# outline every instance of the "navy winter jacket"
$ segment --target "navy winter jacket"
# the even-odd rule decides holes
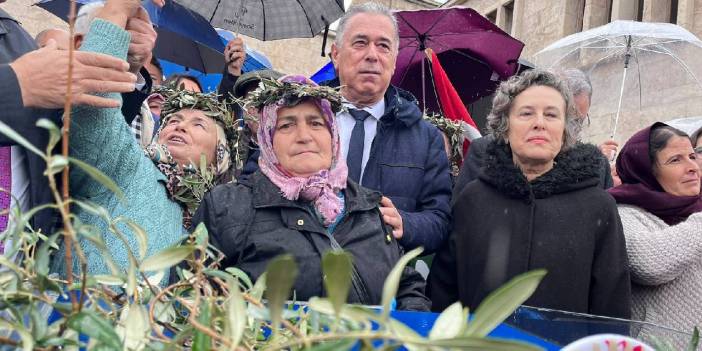
[[[426,254],[432,253],[438,249],[449,234],[451,185],[448,159],[444,148],[443,139],[439,130],[424,119],[413,95],[391,85],[385,93],[386,109],[378,124],[376,136],[371,147],[370,155],[361,182],[364,187],[379,191],[385,196],[389,197],[400,212],[403,220],[403,236],[400,242],[407,250],[423,245]]]

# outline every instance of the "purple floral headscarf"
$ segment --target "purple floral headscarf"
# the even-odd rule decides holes
[[[316,209],[323,217],[325,226],[332,225],[342,210],[343,206],[337,193],[346,187],[348,173],[346,164],[340,156],[340,146],[338,126],[335,119],[335,115],[328,100],[324,99],[310,99],[319,108],[324,117],[332,138],[332,160],[330,169],[323,169],[309,177],[296,177],[292,175],[282,167],[273,150],[273,140],[276,128],[278,110],[282,107],[286,107],[282,100],[272,104],[264,106],[259,112],[259,128],[257,133],[261,154],[258,161],[261,172],[280,188],[282,194],[286,199],[293,200],[300,199],[313,202]],[[297,75],[288,75],[279,79],[280,82],[296,83],[304,85],[317,86],[317,84],[303,76]]]

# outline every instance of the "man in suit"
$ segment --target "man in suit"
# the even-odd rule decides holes
[[[348,112],[343,111],[337,114],[340,130],[341,149],[349,168],[349,178],[365,187],[379,191],[384,195],[380,204],[380,210],[385,223],[392,227],[393,234],[404,248],[409,249],[422,246],[428,254],[438,249],[447,236],[449,228],[451,182],[448,161],[440,131],[422,118],[422,114],[413,95],[390,85],[398,53],[399,39],[396,19],[389,9],[376,3],[370,2],[350,7],[339,23],[336,40],[332,46],[331,57],[338,74],[341,91]]]

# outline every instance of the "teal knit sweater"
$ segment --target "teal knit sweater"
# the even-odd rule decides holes
[[[121,202],[116,195],[76,167],[72,167],[70,183],[71,197],[92,202],[106,209],[112,218],[123,217],[134,222],[146,231],[148,248],[145,258],[173,244],[186,235],[182,225],[182,211],[180,206],[169,198],[165,185],[166,178],[155,166],[136,142],[124,119],[119,108],[104,109],[81,106],[73,109],[70,133],[70,155],[92,165],[114,180],[126,197]],[[91,226],[93,235],[101,237],[118,267],[125,271],[129,265],[127,249],[131,250],[140,261],[139,253],[138,237],[122,222],[116,226],[126,236],[129,248],[113,233],[103,219],[75,205],[75,213],[82,224]],[[122,59],[126,59],[130,36],[128,32],[107,21],[95,19],[80,50],[107,54]],[[83,237],[80,243],[86,254],[89,274],[110,274],[99,249]],[[113,93],[104,95],[114,99],[121,99],[120,94]],[[65,274],[65,267],[61,267],[60,272]]]

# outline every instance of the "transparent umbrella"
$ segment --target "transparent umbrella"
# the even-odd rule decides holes
[[[550,45],[535,55],[536,65],[551,69],[577,68],[583,70],[591,79],[593,86],[592,108],[589,113],[599,121],[611,123],[599,123],[597,132],[612,138],[618,135],[618,128],[625,129],[621,134],[625,138],[648,123],[659,120],[668,120],[674,117],[702,115],[702,41],[680,26],[664,23],[646,23],[630,21],[615,21],[606,25],[568,36]]]

